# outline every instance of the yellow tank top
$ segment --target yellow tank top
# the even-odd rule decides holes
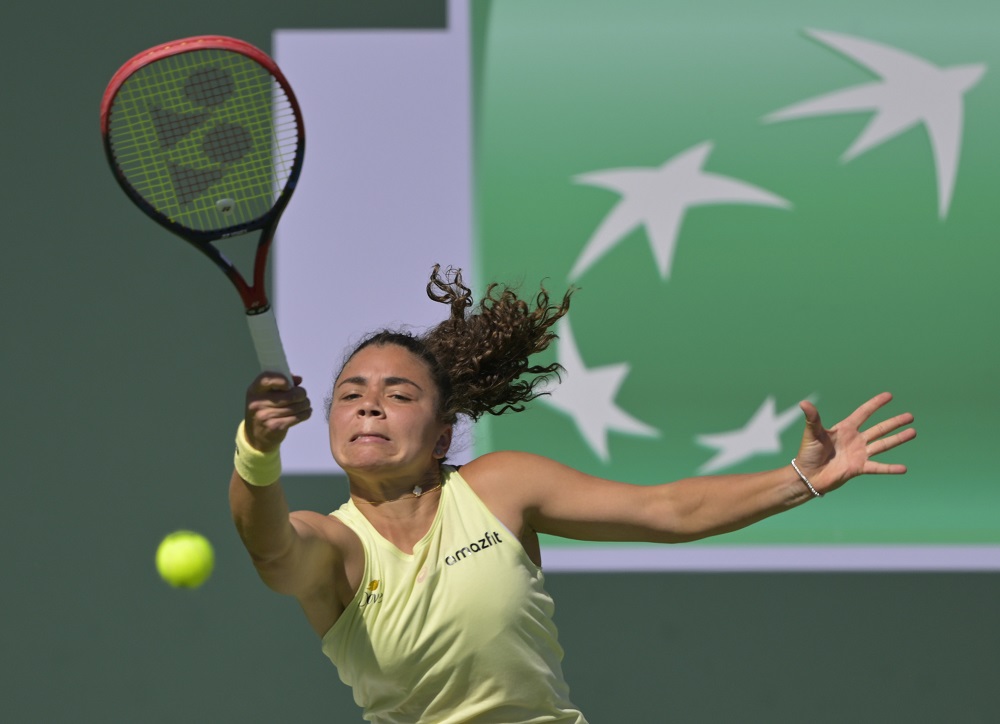
[[[571,704],[561,668],[562,650],[552,618],[554,603],[543,587],[543,572],[530,559],[516,537],[508,532],[456,471],[446,465],[439,509],[429,530],[408,555],[383,538],[350,500],[332,514],[356,532],[365,550],[365,571],[355,599],[322,639],[323,651],[337,667],[341,680],[351,687],[366,720],[382,724],[467,722],[505,724],[556,722],[587,724],[581,713]]]

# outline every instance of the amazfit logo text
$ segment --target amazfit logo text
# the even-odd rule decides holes
[[[502,542],[500,535],[496,531],[485,533],[485,537],[471,543],[458,550],[452,555],[445,556],[444,563],[449,566],[453,565],[463,560],[468,556],[474,553],[477,553],[491,546]]]

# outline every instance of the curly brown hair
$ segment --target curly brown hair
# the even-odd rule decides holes
[[[525,403],[545,393],[536,390],[562,369],[558,362],[545,365],[529,364],[529,357],[546,349],[557,336],[550,328],[568,312],[573,288],[569,289],[559,303],[553,303],[543,286],[530,303],[519,298],[514,289],[497,283],[490,284],[478,305],[474,305],[472,291],[463,283],[461,269],[449,268],[442,273],[440,265],[434,265],[427,287],[427,294],[432,300],[450,306],[450,317],[419,336],[406,331],[382,330],[365,337],[347,356],[345,363],[361,350],[370,346],[396,345],[408,350],[427,364],[439,390],[439,415],[444,422],[455,422],[460,414],[476,420],[485,414],[495,415],[523,411]]]

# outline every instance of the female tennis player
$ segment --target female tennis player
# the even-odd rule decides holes
[[[586,722],[572,702],[561,669],[562,653],[552,619],[553,603],[543,587],[539,533],[584,540],[677,543],[732,531],[832,492],[860,474],[904,474],[906,466],[871,459],[916,437],[909,412],[861,429],[892,395],[878,394],[832,428],[824,428],[814,404],[801,402],[806,424],[798,454],[790,465],[766,472],[691,478],[650,487],[596,478],[541,456],[517,452],[492,452],[458,468],[445,463],[457,418],[516,412],[537,395],[536,385],[559,368],[530,366],[529,356],[546,348],[554,337],[550,327],[569,310],[570,294],[555,304],[544,291],[526,302],[509,289],[493,285],[476,308],[458,272],[442,274],[435,267],[427,293],[450,308],[449,318],[422,336],[386,331],[371,335],[352,352],[336,378],[327,407],[332,456],[348,476],[350,499],[330,515],[307,511],[289,512],[280,482],[279,446],[290,428],[311,416],[311,404],[297,377],[292,387],[280,374],[261,373],[249,387],[244,420],[239,427],[230,501],[236,526],[262,580],[275,591],[295,597],[368,721],[383,723],[521,722]]]

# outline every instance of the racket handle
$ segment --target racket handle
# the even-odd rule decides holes
[[[269,307],[266,311],[247,315],[247,320],[260,365],[262,371],[282,373],[292,384],[293,380],[280,337],[273,309]]]

